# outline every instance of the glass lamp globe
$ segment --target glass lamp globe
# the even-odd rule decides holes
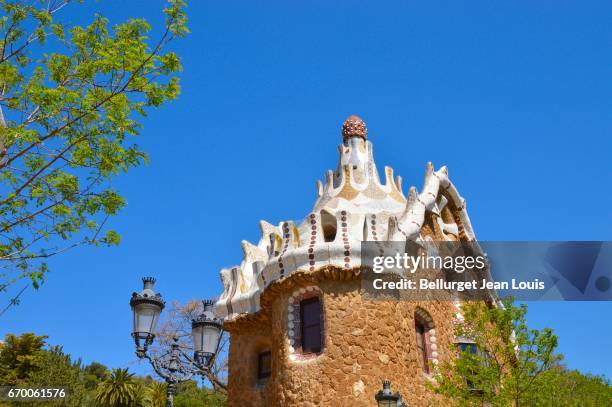
[[[222,329],[222,322],[215,317],[213,301],[206,299],[203,303],[203,312],[196,319],[192,320],[192,334],[194,349],[194,356],[196,360],[206,366],[210,363],[212,357],[217,351]]]
[[[144,285],[143,290],[139,293],[134,292],[131,297],[130,304],[133,314],[133,326],[132,333],[138,352],[145,350],[152,343],[156,326],[161,312],[165,306],[165,302],[161,299],[161,294],[154,292],[155,279],[151,277],[146,277],[142,279]]]

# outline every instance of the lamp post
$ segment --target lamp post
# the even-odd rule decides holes
[[[398,392],[392,393],[390,386],[391,384],[389,380],[383,380],[383,389],[378,391],[375,397],[379,407],[409,407],[402,401],[401,394]]]
[[[192,320],[193,357],[182,349],[178,342],[178,337],[174,336],[169,349],[157,356],[152,356],[147,352],[155,338],[155,328],[165,304],[159,293],[155,293],[154,289],[155,279],[151,277],[144,277],[143,281],[144,287],[140,293],[133,292],[130,303],[133,314],[133,336],[138,358],[148,360],[156,373],[167,382],[167,407],[173,407],[173,397],[177,383],[189,380],[195,375],[206,376],[217,352],[222,331],[222,323],[214,315],[213,301],[207,300],[203,301],[203,312],[196,319]]]

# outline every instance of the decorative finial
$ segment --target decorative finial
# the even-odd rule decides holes
[[[145,277],[141,279],[143,280],[144,289],[147,289],[152,290],[155,284],[156,280],[155,278],[151,277]]]
[[[209,312],[214,313],[214,302],[211,300],[207,299],[202,301],[203,307],[203,312]]]
[[[367,137],[367,128],[365,123],[362,119],[354,115],[350,115],[345,121],[343,125],[342,130],[343,141],[345,141],[349,138],[355,137],[359,137],[365,140]]]

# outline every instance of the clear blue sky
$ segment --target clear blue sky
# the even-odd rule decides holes
[[[451,177],[466,201],[478,237],[483,240],[612,240],[612,219],[609,203],[612,198],[612,103],[612,3],[604,1],[421,2],[310,1],[306,2],[192,1],[188,9],[192,35],[175,44],[185,66],[181,99],[150,115],[138,143],[151,154],[151,164],[120,178],[116,184],[130,204],[112,224],[124,237],[121,247],[109,249],[82,248],[51,261],[52,272],[39,292],[27,291],[22,304],[0,319],[0,333],[33,331],[50,336],[50,342],[63,345],[70,354],[114,366],[136,366],[130,332],[129,296],[144,275],[154,275],[165,298],[182,300],[215,296],[221,291],[218,270],[241,261],[240,239],[259,241],[259,219],[275,222],[303,218],[315,201],[315,181],[336,164],[341,124],[348,114],[358,114],[367,121],[379,169],[391,164],[406,184],[421,187],[426,161],[449,166]],[[536,327],[550,326],[560,335],[560,348],[569,367],[612,377],[612,303],[530,303],[529,321]],[[159,26],[163,2],[150,0],[90,2],[70,6],[65,13],[71,21],[83,23],[97,10],[116,22],[132,16],[143,16]]]

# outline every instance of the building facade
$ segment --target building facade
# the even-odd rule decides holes
[[[407,197],[403,194],[401,177],[394,177],[393,168],[385,167],[385,182],[381,182],[373,157],[373,147],[368,138],[366,124],[354,115],[344,122],[337,169],[326,173],[325,183],[317,182],[317,199],[311,212],[299,223],[288,221],[275,226],[261,220],[262,237],[257,245],[242,241],[244,258],[240,265],[222,270],[220,275],[225,289],[217,303],[217,312],[230,336],[228,386],[229,406],[376,406],[374,397],[384,379],[390,380],[394,391],[399,391],[410,406],[444,405],[445,401],[432,393],[430,386],[437,365],[456,353],[453,323],[458,314],[458,303],[454,301],[385,301],[369,299],[362,290],[361,242],[410,241],[476,241],[463,200],[449,178],[446,166],[434,171],[432,163],[427,164],[424,184],[421,193],[411,186]]]

